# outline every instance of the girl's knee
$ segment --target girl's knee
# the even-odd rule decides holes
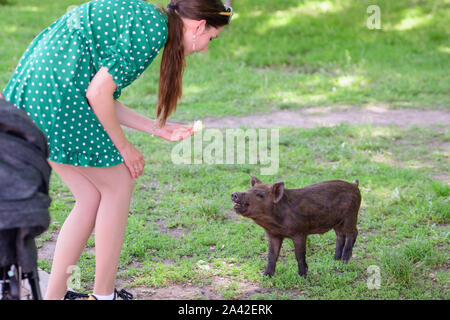
[[[135,186],[136,185],[135,180],[131,175],[128,168],[126,167],[124,163],[123,163],[115,167],[117,167],[117,174],[116,178],[111,180],[108,186],[113,188],[112,192],[115,192],[127,194],[132,194]]]
[[[101,193],[96,189],[90,189],[92,190],[86,192],[82,194],[78,193],[75,197],[76,202],[75,205],[88,209],[97,210],[100,204],[101,198]]]
[[[99,191],[96,187],[86,176],[82,174],[77,167],[65,164],[58,163],[48,160],[52,168],[60,177],[63,180],[74,196],[77,203],[84,205],[94,206],[99,204],[101,197],[101,195]]]

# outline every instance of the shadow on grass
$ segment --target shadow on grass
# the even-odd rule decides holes
[[[236,14],[232,23],[211,46],[211,51],[199,58],[189,56],[185,79],[184,95],[177,117],[193,119],[200,116],[215,116],[250,113],[254,110],[288,109],[313,105],[336,104],[352,104],[356,105],[381,102],[400,107],[430,107],[448,105],[448,76],[449,54],[447,42],[448,4],[441,1],[376,1],[381,10],[382,30],[369,30],[366,25],[368,1],[338,0],[334,1],[252,0],[234,3]],[[12,73],[12,67],[23,52],[27,43],[55,19],[64,14],[66,9],[74,1],[46,2],[16,0],[12,6],[0,7],[0,14],[5,18],[0,29],[0,48],[10,48],[2,53],[0,82],[7,82],[7,72]],[[156,85],[137,84],[130,93],[146,99],[136,99],[125,92],[124,97],[136,105],[153,104],[155,99],[147,99],[157,93],[157,74],[159,59],[148,73],[143,75],[146,81]],[[157,4],[164,5],[164,1],[158,0]]]
[[[376,1],[381,10],[382,30],[369,30],[366,26],[368,1],[335,1],[331,4],[327,1],[302,1],[297,5],[290,6],[283,2],[273,6],[250,8],[242,8],[239,16],[226,37],[227,46],[223,48],[223,55],[229,55],[230,49],[236,61],[243,61],[252,68],[260,69],[286,70],[290,73],[309,75],[319,74],[321,85],[312,85],[313,93],[324,95],[317,102],[327,101],[348,102],[356,99],[361,102],[383,102],[409,100],[416,98],[421,101],[428,100],[434,94],[438,105],[443,105],[448,99],[444,97],[450,83],[442,80],[448,72],[449,53],[444,50],[448,36],[445,23],[448,18],[448,5],[438,1],[431,2],[417,1]],[[313,15],[302,8],[312,3],[321,3],[330,6],[329,10],[315,10]],[[245,34],[245,42],[238,36],[234,36],[237,31]],[[296,91],[288,90],[285,95],[294,94]],[[412,101],[411,106],[421,105]]]

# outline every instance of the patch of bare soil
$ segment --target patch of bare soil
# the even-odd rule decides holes
[[[176,227],[168,228],[165,221],[163,220],[160,220],[156,221],[156,223],[157,227],[158,225],[159,232],[163,234],[167,234],[172,237],[175,238],[179,238],[184,236],[187,234],[189,234],[189,230],[185,229],[187,228]]]
[[[134,298],[142,300],[195,300],[199,299],[216,300],[224,299],[221,295],[214,292],[207,287],[198,287],[187,285],[172,285],[167,287],[157,288],[135,287],[127,291],[133,292]]]
[[[52,261],[53,259],[54,252],[56,245],[57,234],[51,234],[52,238],[53,239],[47,240],[49,241],[42,242],[42,246],[38,249],[38,259]]]
[[[224,277],[216,276],[211,279],[211,284],[201,286],[197,286],[189,284],[175,284],[160,288],[140,287],[134,287],[126,290],[133,294],[135,299],[146,300],[201,300],[223,300],[226,298],[220,293],[232,284],[230,280]],[[235,291],[239,294],[233,298],[238,299],[250,299],[253,295],[270,291],[269,289],[263,288],[255,284],[241,281]],[[120,287],[125,283],[119,280],[115,283]]]
[[[404,109],[394,110],[390,109],[385,105],[377,105],[364,108],[358,108],[350,106],[334,106],[319,108],[315,107],[297,110],[288,110],[278,111],[266,114],[251,115],[242,117],[205,118],[203,122],[207,128],[234,128],[243,126],[253,128],[295,127],[335,126],[341,123],[354,124],[370,124],[382,126],[395,125],[402,127],[406,127],[416,125],[421,126],[446,125],[450,125],[450,112],[446,110],[426,110]]]

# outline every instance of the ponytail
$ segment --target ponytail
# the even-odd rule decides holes
[[[180,16],[176,13],[174,9],[169,7],[167,11],[168,19],[168,37],[164,49],[161,63],[159,85],[158,100],[156,108],[156,116],[158,124],[160,127],[164,126],[169,115],[176,111],[177,104],[182,95],[182,81],[185,64],[185,58],[183,42],[184,28],[183,22]]]
[[[182,79],[185,66],[184,37],[184,25],[182,17],[197,20],[205,19],[207,26],[211,26],[217,28],[225,25],[229,23],[229,16],[219,14],[226,10],[221,0],[171,0],[165,11],[168,17],[168,37],[165,45],[161,63],[159,85],[158,100],[156,108],[156,118],[159,127],[163,127],[167,119],[172,113],[176,111],[177,104],[182,95]]]

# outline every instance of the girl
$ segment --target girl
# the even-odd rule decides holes
[[[175,111],[182,92],[182,78],[186,56],[198,51],[206,51],[210,40],[217,37],[231,18],[232,10],[224,6],[220,0],[171,0],[166,10],[141,0],[94,0],[79,6],[64,15],[37,36],[25,52],[4,91],[6,99],[25,111],[47,136],[50,153],[48,160],[52,168],[68,186],[76,200],[74,207],[61,228],[55,249],[51,274],[45,299],[60,299],[66,296],[68,274],[67,270],[76,264],[92,231],[95,226],[96,270],[92,299],[116,299],[115,281],[135,179],[141,175],[145,165],[142,153],[127,140],[120,125],[124,125],[162,138],[169,141],[177,141],[193,135],[192,127],[166,123],[168,116]],[[163,48],[155,121],[133,111],[118,101],[121,91],[141,75]]]

